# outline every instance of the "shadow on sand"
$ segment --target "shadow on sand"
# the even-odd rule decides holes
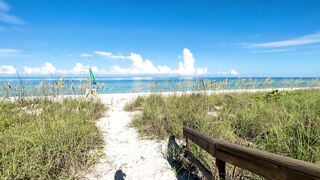
[[[172,168],[174,168],[176,172],[177,179],[180,180],[200,180],[200,178],[192,173],[188,168],[184,167],[183,163],[181,160],[181,156],[183,156],[183,149],[177,144],[175,140],[175,136],[170,136],[169,139],[167,149],[168,154],[167,155],[167,160]]]

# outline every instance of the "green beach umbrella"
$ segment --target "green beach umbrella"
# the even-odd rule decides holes
[[[96,80],[91,68],[89,70],[90,73],[90,77],[92,84],[96,85],[96,83],[97,85]]]

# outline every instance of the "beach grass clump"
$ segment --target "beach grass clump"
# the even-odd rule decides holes
[[[320,101],[320,90],[307,90],[305,91],[297,91],[283,92],[275,91],[268,93],[234,95],[232,98],[232,103],[225,104],[223,109],[220,114],[221,120],[232,122],[233,133],[242,139],[253,143],[257,148],[271,152],[288,156],[294,158],[314,162],[320,162],[320,130],[320,113],[319,109]],[[246,98],[246,102],[242,100]]]
[[[103,146],[103,140],[102,135],[97,128],[94,121],[99,117],[103,115],[106,108],[103,104],[82,99],[64,99],[58,102],[50,100],[46,98],[38,98],[40,99],[27,100],[23,99],[18,101],[10,102],[0,102],[0,179],[53,179],[70,178],[74,177],[77,171],[88,167],[96,159],[98,154],[93,151]]]
[[[165,96],[158,94],[154,94],[144,98],[139,109],[143,110],[141,114],[134,118],[132,122],[133,126],[138,128],[138,131],[144,136],[151,136],[163,139],[170,135],[174,135],[178,138],[182,138],[182,133],[183,127],[188,127],[196,129],[202,132],[206,132],[210,131],[220,138],[226,139],[233,141],[235,136],[231,133],[219,133],[221,127],[227,131],[231,131],[231,123],[214,120],[218,117],[209,113],[211,112],[216,113],[220,107],[222,99],[218,96],[209,96],[198,93],[188,94]],[[212,129],[213,126],[217,127],[216,129]]]
[[[126,104],[125,103],[124,110],[127,111],[135,111],[139,110],[140,106],[141,107],[144,100],[144,97],[140,96],[137,97],[137,98],[130,102]]]
[[[150,136],[162,139],[172,135],[178,137],[182,137],[182,131],[183,127],[189,127],[207,135],[230,142],[252,147],[287,156],[316,163],[320,162],[320,90],[299,90],[282,92],[278,91],[254,93],[209,94],[188,94],[165,96],[157,94],[146,97],[139,103],[142,113],[133,119],[132,125],[138,129],[142,136]]]

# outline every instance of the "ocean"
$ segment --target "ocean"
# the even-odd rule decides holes
[[[21,77],[20,79],[16,77],[0,77],[0,83],[1,87],[0,94],[1,96],[8,95],[6,96],[21,95],[23,91],[23,95],[56,95],[60,94],[69,95],[80,95],[85,94],[87,89],[95,88],[99,94],[120,93],[156,92],[185,91],[199,91],[214,90],[237,89],[253,89],[276,88],[312,87],[320,87],[320,77],[274,77],[270,78],[264,77],[96,77],[97,85],[90,85],[90,79],[83,77],[66,77],[62,78],[58,77]]]

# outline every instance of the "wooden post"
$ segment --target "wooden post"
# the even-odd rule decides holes
[[[216,160],[216,166],[218,170],[219,178],[221,180],[225,180],[226,178],[226,163],[224,161],[217,159]]]

